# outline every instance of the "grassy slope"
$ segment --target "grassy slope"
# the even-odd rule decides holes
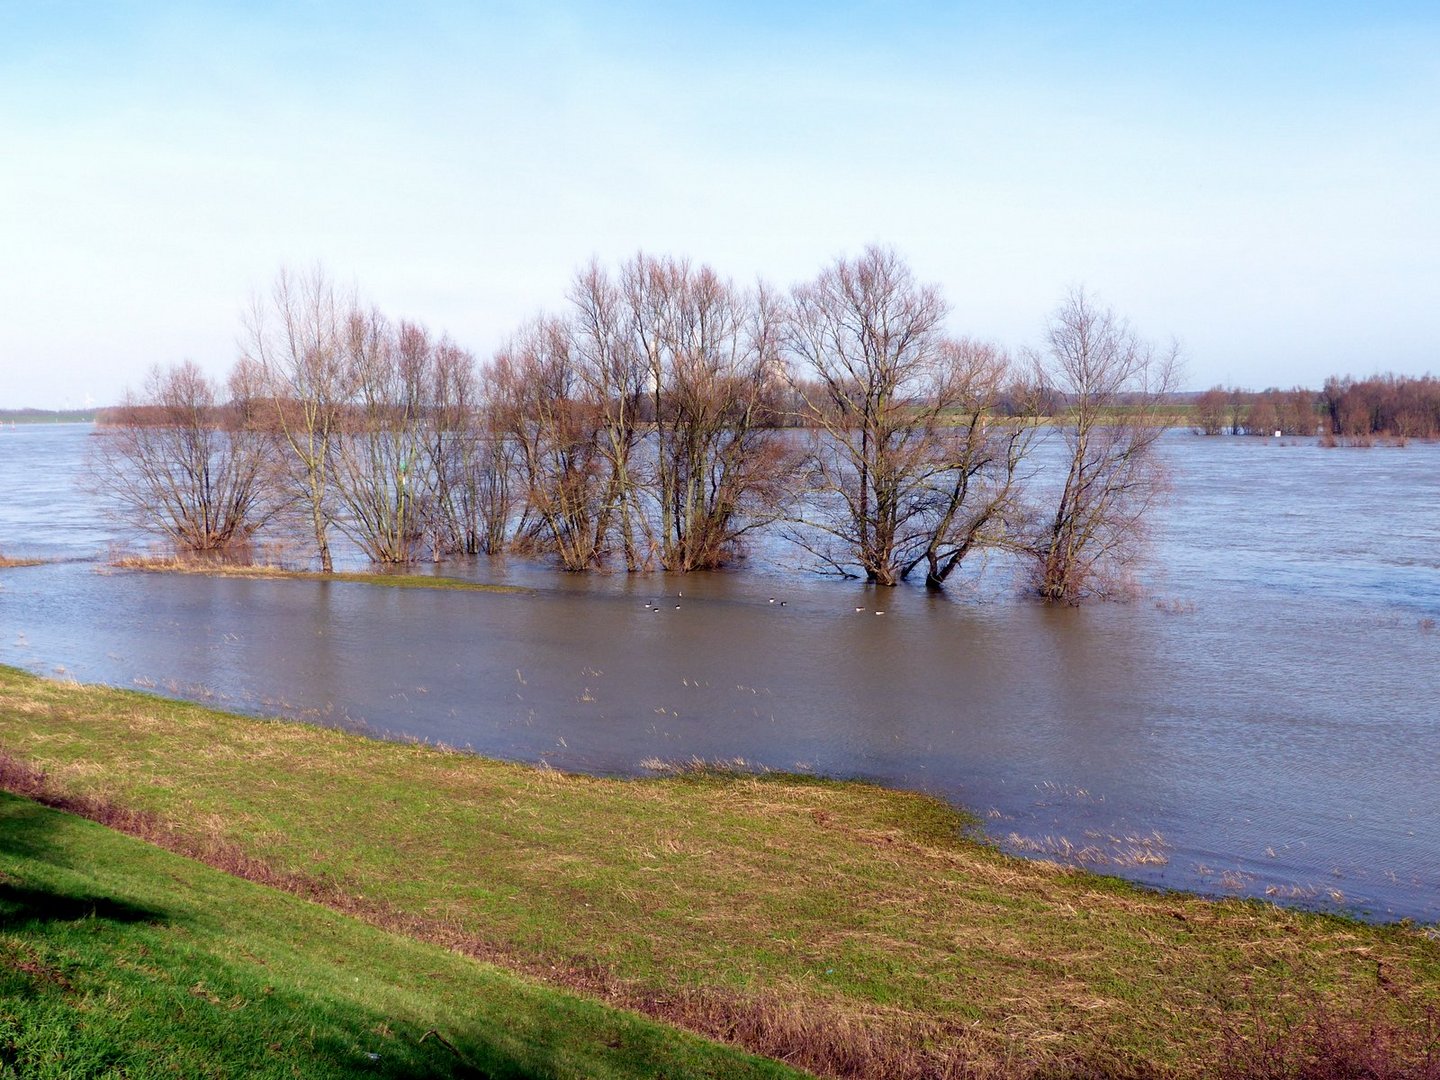
[[[635,782],[568,776],[421,747],[387,744],[296,724],[257,721],[123,691],[55,684],[0,668],[0,746],[45,768],[64,791],[98,793],[157,814],[190,843],[224,842],[285,871],[321,877],[337,903],[379,921],[711,1031],[815,1068],[842,1072],[851,1058],[892,1075],[971,1063],[1007,1068],[1124,1061],[1192,1074],[1239,1053],[1234,1041],[1305,1027],[1317,1013],[1417,1031],[1440,987],[1440,943],[1412,928],[1368,926],[1254,904],[1145,893],[1113,880],[1004,856],[964,837],[966,820],[931,799],[867,786],[788,778],[687,777]]]
[[[351,1077],[544,1076],[605,1077],[794,1075],[780,1066],[676,1032],[639,1017],[529,983],[435,947],[390,934],[279,891],[246,882],[81,819],[0,794],[0,1076],[104,1076]]]

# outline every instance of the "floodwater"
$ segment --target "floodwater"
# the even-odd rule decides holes
[[[764,549],[740,572],[706,575],[564,575],[529,562],[447,564],[443,572],[530,586],[522,595],[381,589],[356,584],[145,575],[108,568],[107,551],[122,531],[75,482],[90,428],[61,425],[0,430],[0,552],[62,561],[0,572],[0,661],[43,674],[159,691],[233,707],[434,740],[501,757],[609,774],[640,775],[656,763],[702,759],[876,781],[929,792],[977,811],[991,837],[1012,850],[1066,858],[1154,885],[1274,899],[1381,919],[1440,920],[1440,517],[1440,445],[1326,450],[1309,441],[1166,436],[1175,494],[1160,516],[1143,600],[1056,611],[1019,598],[1002,565],[938,598],[912,587],[885,590],[799,572],[785,548]]]

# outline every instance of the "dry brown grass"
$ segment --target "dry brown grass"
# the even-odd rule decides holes
[[[173,573],[236,578],[354,583],[396,588],[415,588],[521,594],[530,592],[522,587],[485,584],[451,577],[390,571],[380,572],[324,572],[296,570],[277,565],[228,561],[223,558],[192,556],[146,556],[133,554],[118,554],[110,560],[110,566],[119,569],[153,573]]]

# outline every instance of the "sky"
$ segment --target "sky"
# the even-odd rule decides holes
[[[0,1],[0,407],[75,407],[113,403],[154,365],[190,360],[223,377],[239,353],[242,313],[284,267],[322,266],[391,315],[421,321],[485,358],[528,317],[559,307],[574,270],[594,257],[613,264],[639,251],[687,256],[737,280],[789,287],[872,242],[892,246],[950,301],[952,330],[1017,349],[1040,344],[1046,321],[1068,289],[1081,285],[1127,318],[1144,338],[1181,343],[1188,387],[1319,385],[1328,374],[1440,373],[1440,9],[1430,3],[790,3],[670,4],[251,1],[234,3]]]

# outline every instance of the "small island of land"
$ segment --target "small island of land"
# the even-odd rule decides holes
[[[155,558],[128,556],[113,561],[116,568],[158,573],[182,573],[237,578],[300,580],[362,584],[393,588],[450,590],[518,594],[530,592],[523,587],[481,583],[448,576],[380,571],[361,572],[337,571],[326,573],[293,569],[267,564],[243,564],[182,558]]]

